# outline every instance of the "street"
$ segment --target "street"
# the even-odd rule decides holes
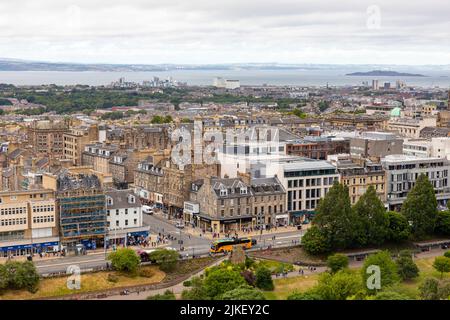
[[[175,238],[168,246],[172,247],[178,250],[184,246],[184,251],[180,252],[183,256],[203,255],[208,254],[212,240],[207,238],[191,235],[175,227],[176,221],[172,220],[169,221],[162,217],[153,215],[149,215],[143,214],[143,220],[145,225],[149,225],[151,234],[156,235],[160,234],[169,235]],[[35,257],[34,262],[38,271],[42,275],[53,273],[66,272],[67,268],[72,265],[76,265],[82,270],[87,270],[106,266],[105,252],[101,251],[91,252],[83,256],[77,256],[63,257],[52,259],[40,259]],[[257,240],[257,245],[253,247],[256,249],[270,245],[273,247],[294,245],[293,240],[297,245],[303,232],[303,230],[282,232],[280,229],[277,233],[272,232],[252,237]],[[183,244],[177,243],[181,239]]]

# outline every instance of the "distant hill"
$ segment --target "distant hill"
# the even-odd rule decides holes
[[[357,72],[346,74],[346,76],[381,76],[400,77],[426,77],[425,75],[419,74],[408,73],[404,73],[393,71],[373,70],[375,71],[363,72]]]

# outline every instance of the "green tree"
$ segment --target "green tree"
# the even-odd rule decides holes
[[[136,273],[137,270],[140,264],[140,259],[138,255],[137,255],[135,251],[129,248],[121,248],[116,251],[109,254],[108,258],[111,262],[113,268],[118,271],[132,273]]]
[[[433,263],[433,268],[439,272],[441,273],[441,278],[442,278],[444,273],[450,272],[450,258],[448,258],[444,256],[438,256],[440,257],[436,257]]]
[[[450,235],[450,210],[447,210],[443,211],[439,211],[437,215],[436,226],[436,233],[443,235]],[[447,205],[450,204],[450,200],[447,204]]]
[[[421,299],[426,300],[438,300],[439,298],[438,294],[439,282],[437,279],[428,277],[423,281],[419,287],[419,291]]]
[[[8,272],[5,266],[6,265],[0,264],[0,292],[8,287]]]
[[[415,238],[419,239],[429,235],[433,234],[435,228],[437,217],[437,202],[434,189],[428,178],[425,174],[421,174],[416,181],[415,185],[408,194],[406,199],[402,205],[401,212],[411,224],[412,233]]]
[[[265,297],[262,292],[252,287],[248,286],[241,286],[241,287],[228,291],[223,294],[221,298],[223,300],[265,300]]]
[[[161,116],[157,115],[156,115],[152,117],[151,123],[154,124],[162,124],[163,122],[163,118]]]
[[[317,286],[312,289],[312,293],[316,294],[325,300],[345,300],[350,297],[358,293],[362,288],[361,279],[350,272],[345,270],[341,270],[334,274],[326,272],[320,275],[320,277]]]
[[[222,268],[219,267],[211,269],[203,282],[203,285],[208,296],[213,299],[219,299],[222,294],[228,291],[230,291],[239,287],[246,284],[245,279],[241,276],[239,272],[230,268]]]
[[[187,289],[182,291],[182,295],[181,295],[183,300],[210,300],[210,298],[207,293],[205,288],[203,285],[203,280],[198,277],[195,277],[191,279],[190,283],[191,289],[187,290]]]
[[[335,273],[340,270],[342,270],[348,267],[349,261],[348,256],[347,256],[343,254],[335,253],[337,254],[330,255],[327,259],[327,267],[330,269],[331,273]]]
[[[385,213],[387,221],[388,226],[387,227],[387,239],[394,242],[398,242],[403,241],[408,239],[410,235],[410,227],[408,221],[405,216],[399,213],[393,211],[389,211]]]
[[[358,235],[357,240],[361,246],[372,245],[381,245],[386,240],[388,233],[388,221],[385,214],[386,211],[384,205],[378,197],[375,189],[372,185],[367,190],[360,198],[353,208],[359,225]]]
[[[314,255],[321,254],[325,253],[330,251],[330,241],[326,232],[315,225],[309,227],[301,239],[301,243],[304,249],[309,253]]]
[[[256,280],[255,283],[256,287],[257,287],[264,290],[270,291],[274,290],[274,286],[271,274],[271,271],[267,268],[263,266],[261,266],[257,268],[255,276],[256,276]]]
[[[382,251],[375,254],[369,255],[365,260],[361,272],[363,283],[367,283],[368,278],[373,274],[367,271],[370,271],[369,267],[374,266],[378,266],[380,269],[380,282],[381,288],[385,288],[399,281],[398,269],[396,263],[392,259],[389,251]],[[370,292],[372,292],[376,289],[368,289],[366,289]]]
[[[308,116],[298,108],[295,108],[292,112],[292,114],[302,119],[304,119]]]
[[[31,292],[36,292],[38,288],[40,278],[34,265],[32,261],[18,262],[13,262],[9,261],[4,266],[8,280],[8,287],[14,289],[26,289]]]
[[[450,258],[450,251],[446,251],[444,254],[445,257]]]
[[[329,108],[329,106],[330,106],[328,101],[320,101],[318,105],[320,112],[324,112],[325,110]]]
[[[155,261],[159,266],[162,271],[169,272],[173,271],[176,267],[179,259],[179,255],[177,251],[173,250],[163,249],[158,249],[150,253],[149,257],[150,261]]]
[[[396,261],[397,266],[399,275],[402,280],[409,280],[418,277],[419,273],[419,269],[412,259],[412,253],[408,250],[404,250],[400,252],[399,256]]]
[[[358,228],[355,225],[355,215],[351,207],[348,189],[346,186],[335,182],[326,195],[319,203],[316,216],[313,221],[318,227],[326,232],[332,249],[343,249],[351,246],[355,237]]]

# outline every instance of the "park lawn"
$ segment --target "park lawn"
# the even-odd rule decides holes
[[[291,294],[295,292],[303,292],[311,288],[316,285],[320,274],[314,274],[312,275],[275,279],[274,282],[275,287],[274,291],[263,291],[267,300],[284,300]],[[415,262],[420,270],[419,275],[416,279],[406,281],[396,284],[390,290],[405,294],[414,299],[419,299],[419,287],[425,278],[430,277],[434,277],[440,279],[441,274],[432,267],[435,257],[429,257],[431,258],[419,259],[415,259]],[[359,276],[361,268],[356,268],[349,270],[355,273],[355,276]],[[444,273],[443,278],[448,280],[450,277],[450,273]]]
[[[319,274],[312,274],[314,275],[309,275],[293,277],[277,279],[274,280],[275,289],[272,291],[265,291],[263,292],[267,300],[286,300],[288,296],[295,292],[303,292],[311,288],[317,284],[319,276]]]
[[[130,276],[117,272],[112,271],[108,272],[101,272],[82,274],[81,277],[81,289],[77,290],[71,290],[67,288],[67,281],[68,277],[46,278],[40,281],[39,288],[37,292],[33,294],[26,290],[13,290],[5,292],[3,295],[0,295],[0,300],[11,300],[34,299],[61,296],[71,294],[84,293],[111,289],[126,286],[145,285],[159,283],[165,278],[165,273],[159,270],[159,268],[155,266],[146,266],[142,269],[150,270],[152,276],[148,277],[140,276]],[[110,273],[118,277],[118,281],[114,283],[107,280]]]
[[[426,277],[433,277],[441,280],[441,274],[433,268],[433,263],[436,257],[429,257],[431,258],[420,259],[416,259],[415,262],[420,270],[419,275],[416,279],[405,281],[397,285],[400,291],[404,291],[404,293],[408,295],[417,299],[419,298],[419,287]],[[446,279],[450,278],[450,273],[444,273],[442,278]]]
[[[261,265],[266,267],[267,268],[273,273],[275,273],[277,269],[278,269],[282,266],[284,267],[285,271],[293,271],[294,267],[292,264],[288,263],[281,262],[273,260],[262,259],[258,259],[259,263],[258,265],[261,264]]]

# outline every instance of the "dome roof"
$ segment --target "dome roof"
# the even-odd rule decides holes
[[[392,109],[390,115],[392,117],[400,117],[401,109],[398,107],[396,107]]]

